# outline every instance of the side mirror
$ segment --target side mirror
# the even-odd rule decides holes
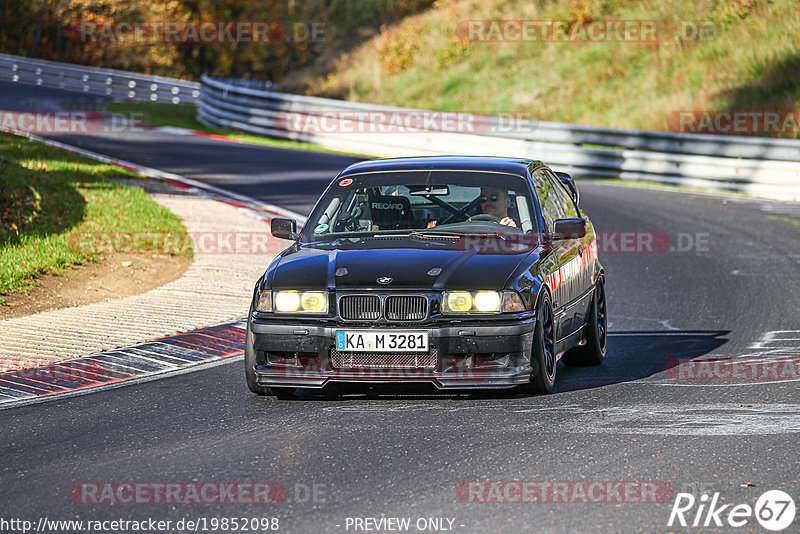
[[[278,218],[273,218],[270,222],[272,236],[282,239],[293,240],[297,238],[297,224],[294,219]]]
[[[554,172],[561,182],[561,183],[565,185],[567,189],[571,194],[573,200],[577,207],[579,203],[579,194],[575,183],[573,178],[569,174],[562,172]]]
[[[586,235],[586,219],[580,218],[562,218],[564,219],[559,219],[554,222],[554,230],[551,239],[555,240],[580,239]]]

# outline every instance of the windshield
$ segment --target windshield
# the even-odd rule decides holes
[[[342,237],[388,234],[433,233],[446,234],[500,233],[533,234],[538,232],[528,183],[521,177],[504,173],[444,170],[440,171],[402,171],[356,174],[338,178],[320,201],[308,220],[301,234],[302,241],[325,241]]]

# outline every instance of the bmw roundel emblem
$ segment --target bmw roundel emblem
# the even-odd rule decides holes
[[[377,279],[377,283],[383,285],[389,284],[393,281],[393,277],[389,277],[383,276],[384,277],[380,277]]]

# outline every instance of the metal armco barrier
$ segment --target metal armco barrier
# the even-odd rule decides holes
[[[508,128],[508,118],[471,116],[475,129],[471,133],[425,127],[381,134],[378,127],[362,133],[347,133],[344,128],[320,129],[311,132],[291,127],[292,120],[323,118],[330,124],[349,112],[348,119],[370,121],[370,113],[399,114],[436,114],[431,111],[358,103],[274,92],[269,83],[250,80],[221,80],[203,76],[202,83],[0,54],[0,80],[60,88],[122,100],[182,103],[199,103],[198,118],[207,126],[310,142],[331,149],[373,156],[452,155],[493,155],[541,159],[556,168],[580,177],[598,177],[637,180],[746,192],[773,199],[800,200],[800,140],[739,136],[685,134],[604,128],[562,123],[513,119],[513,127]]]
[[[200,83],[111,69],[106,69],[34,59],[0,53],[0,80],[65,89],[92,95],[107,96],[114,99],[154,102],[181,103],[198,103],[200,95]]]
[[[429,115],[434,112],[280,93],[244,80],[221,80],[203,76],[198,119],[208,126],[309,142],[332,149],[374,156],[402,156],[448,154],[461,155],[493,155],[541,159],[556,168],[580,177],[598,177],[639,180],[706,188],[743,191],[769,198],[800,201],[800,140],[778,139],[760,137],[684,134],[603,128],[552,122],[516,121],[513,128],[503,132],[503,117],[475,118],[476,132],[468,133],[420,128],[416,130],[382,134],[371,132],[342,132],[346,128],[317,129],[312,132],[290,126],[292,122],[325,118],[328,125],[342,118],[341,112],[352,112],[346,119],[369,121],[369,112],[407,115],[416,112]]]

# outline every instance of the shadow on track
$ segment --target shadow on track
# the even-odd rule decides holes
[[[633,331],[609,332],[607,356],[603,365],[595,367],[559,367],[554,393],[588,389],[643,379],[665,371],[670,367],[674,366],[677,359],[687,359],[701,357],[719,348],[727,342],[728,330],[676,330],[674,331]]]
[[[639,380],[664,372],[678,360],[702,357],[727,343],[726,335],[731,331],[721,330],[681,331],[633,331],[609,333],[607,358],[602,365],[587,367],[570,367],[559,365],[556,383],[551,395],[573,391],[598,388],[614,384]],[[515,389],[472,391],[439,391],[431,384],[405,384],[333,384],[326,387],[321,393],[314,390],[298,389],[293,395],[280,397],[280,401],[309,401],[410,400],[466,400],[538,396],[521,394]]]

